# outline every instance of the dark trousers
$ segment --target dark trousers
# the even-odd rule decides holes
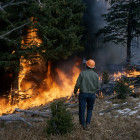
[[[84,129],[86,125],[87,124],[90,124],[92,113],[92,109],[93,111],[94,104],[96,97],[96,95],[95,94],[85,93],[80,93],[79,96],[79,119],[80,123],[83,127]],[[86,124],[85,123],[85,115],[86,103],[87,105],[87,113],[86,120]]]

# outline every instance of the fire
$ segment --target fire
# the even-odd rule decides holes
[[[122,76],[131,77],[135,77],[140,76],[140,71],[136,71],[136,69],[135,69],[128,71],[126,73],[126,71],[115,73],[114,73],[112,77],[114,78],[114,82],[115,81],[119,80]]]
[[[15,104],[10,104],[12,99],[9,98],[9,100],[7,99],[0,99],[1,104],[0,107],[0,115],[2,115],[4,113],[12,113],[15,109],[16,108],[25,109],[36,106],[43,105],[58,98],[65,97],[70,97],[72,94],[74,86],[76,82],[76,80],[80,72],[80,69],[75,65],[72,69],[72,73],[69,75],[65,73],[60,69],[59,68],[55,69],[55,73],[57,76],[58,77],[54,79],[52,75],[51,74],[51,63],[49,63],[48,68],[48,70],[46,74],[46,77],[41,84],[41,86],[36,88],[37,87],[33,88],[31,87],[35,85],[32,80],[32,82],[28,82],[23,79],[26,77],[21,77],[23,78],[19,80],[20,86],[19,96],[26,96],[26,99],[19,98],[17,103]],[[29,72],[27,71],[31,69],[26,69],[26,65],[25,68],[26,70],[23,69],[24,72]],[[26,75],[27,74],[23,75],[26,76]]]
[[[28,48],[32,48],[30,47],[35,46],[39,47],[41,45],[42,41],[38,36],[37,34],[38,30],[38,29],[31,27],[30,26],[27,32],[27,35],[22,39],[21,44],[21,48],[25,49]],[[35,24],[37,22],[36,19],[37,18],[31,17],[30,20],[34,22],[32,23]]]
[[[123,73],[119,72],[118,73],[114,73],[113,75],[114,81],[115,81],[119,80],[122,76]]]
[[[0,99],[1,104],[0,105],[0,115],[1,115],[5,113],[12,113],[15,109],[16,108],[25,109],[36,106],[43,105],[58,98],[65,97],[70,97],[72,94],[74,86],[76,82],[76,80],[80,72],[80,70],[76,61],[72,63],[76,63],[74,65],[70,67],[69,71],[67,72],[62,69],[58,67],[52,72],[52,66],[51,62],[48,63],[48,67],[46,67],[44,62],[42,62],[38,54],[35,56],[38,56],[31,60],[37,63],[36,65],[31,65],[31,61],[27,60],[23,57],[21,57],[20,62],[20,64],[22,68],[20,71],[19,75],[18,84],[19,88],[17,92],[17,97],[12,89],[8,99],[4,98]],[[21,43],[21,47],[24,49],[28,48],[26,47],[31,47],[35,45],[38,47],[42,42],[40,38],[38,38],[37,33],[37,29],[33,29],[30,26],[27,34],[25,39],[24,37]],[[45,79],[42,75],[47,68],[47,70],[45,75]],[[12,100],[15,98],[16,100],[13,104]],[[30,19],[33,21],[33,18]],[[47,50],[43,50],[41,51],[45,51]],[[66,64],[69,65],[71,64]],[[15,96],[14,98],[12,97]]]
[[[121,76],[124,76],[128,78],[132,78],[130,77],[135,78],[139,76],[140,76],[140,71],[136,71],[136,69],[133,69],[128,71],[124,71],[121,73],[122,72],[114,73],[113,76],[114,81],[117,81],[123,77]],[[135,93],[136,89],[134,85],[133,86],[133,82],[130,82],[129,88],[132,90],[132,93]]]
[[[136,71],[135,69],[133,70],[132,70],[127,73],[124,74],[128,77],[135,77],[140,76],[140,71]]]

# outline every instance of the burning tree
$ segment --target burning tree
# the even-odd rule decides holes
[[[111,1],[112,3],[111,7],[108,9],[108,13],[103,15],[105,20],[107,23],[107,24],[104,28],[100,29],[97,35],[103,33],[104,35],[104,42],[112,41],[113,43],[118,44],[126,45],[127,47],[127,64],[130,64],[131,60],[131,55],[132,39],[140,36],[140,0],[120,0],[122,1],[117,0],[115,1]]]
[[[23,58],[30,59],[37,54],[39,55],[40,59],[47,61],[49,60],[56,59],[65,58],[71,55],[75,52],[83,49],[81,41],[82,33],[83,29],[82,24],[82,15],[84,7],[81,0],[41,0],[43,1],[37,0],[31,0],[33,1],[27,0],[23,1],[19,0],[2,0],[0,4],[0,42],[1,46],[0,49],[0,64],[1,70],[0,68],[1,77],[5,72],[9,72],[8,73],[9,78],[12,77],[12,88],[18,89],[18,75],[20,67],[20,63],[21,55]],[[39,39],[40,37],[41,42],[32,43],[32,39],[26,44],[26,36],[28,32],[29,27],[33,29],[34,27],[37,31],[37,35]],[[23,42],[20,40],[24,40],[24,47],[20,47]],[[33,20],[30,18],[33,17]]]

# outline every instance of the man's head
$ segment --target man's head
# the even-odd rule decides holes
[[[87,67],[92,69],[95,68],[95,61],[91,59],[90,59],[87,61],[86,62]]]

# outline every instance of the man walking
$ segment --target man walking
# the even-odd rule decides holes
[[[78,89],[80,90],[79,99],[79,118],[80,124],[81,124],[83,128],[88,127],[89,127],[90,121],[91,121],[92,111],[93,109],[96,96],[95,94],[96,90],[100,87],[98,74],[93,70],[95,67],[95,61],[91,59],[90,59],[86,62],[87,68],[87,70],[82,71],[79,75],[78,80],[77,78],[77,82],[74,89],[74,93],[76,96]],[[86,103],[87,105],[87,110],[86,123],[85,120],[85,115]]]

